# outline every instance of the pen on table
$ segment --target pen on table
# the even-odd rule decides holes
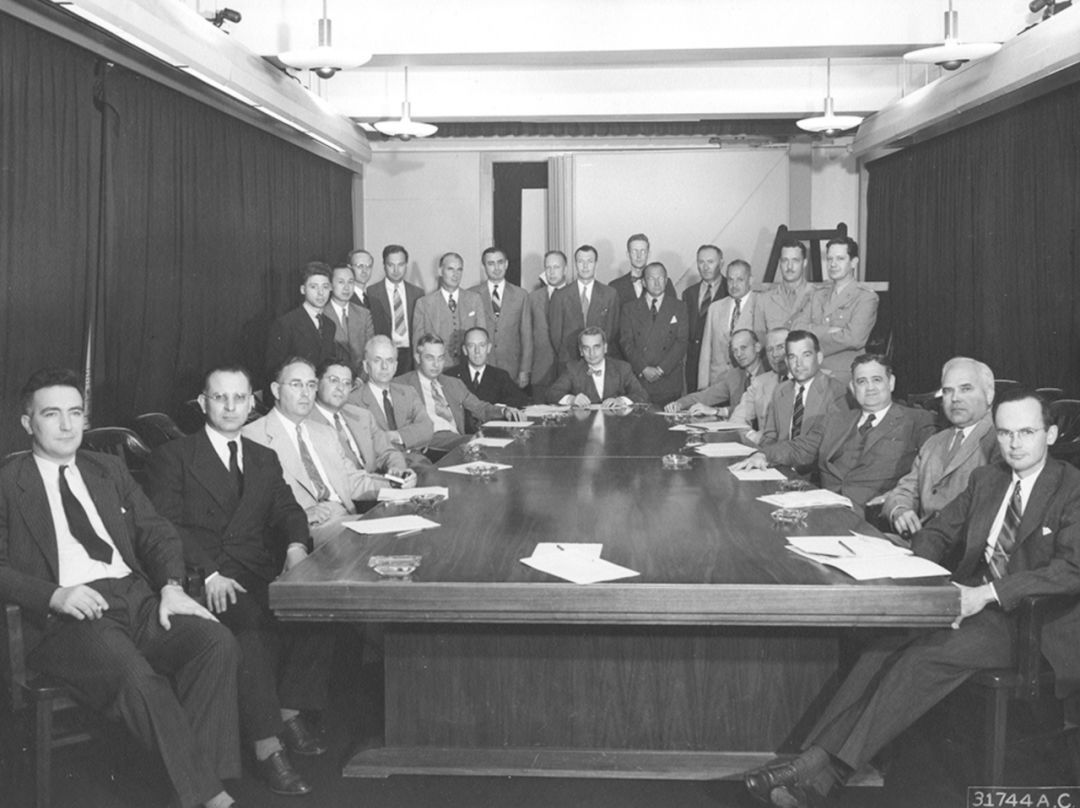
[[[840,538],[838,541],[840,545],[852,555],[854,556],[857,555],[856,551],[854,550],[846,543]]]
[[[560,544],[555,544],[556,548],[561,551],[565,551],[565,547],[564,547]]]
[[[396,538],[399,538],[419,533],[422,531],[422,528],[418,528],[396,533]]]

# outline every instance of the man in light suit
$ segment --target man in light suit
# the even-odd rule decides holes
[[[319,756],[328,750],[307,725],[300,712],[325,709],[334,639],[324,631],[277,621],[268,605],[268,587],[281,571],[305,559],[311,547],[307,518],[284,480],[280,464],[275,453],[240,436],[254,400],[248,375],[244,368],[223,366],[207,372],[198,402],[207,419],[204,429],[158,447],[150,457],[148,468],[149,491],[156,508],[179,529],[188,569],[202,573],[207,606],[236,635],[242,654],[238,683],[241,730],[245,741],[251,743],[260,774],[273,792],[290,796],[310,793],[311,787],[293,767],[288,755]]]
[[[860,409],[853,411],[835,410],[800,436],[767,446],[732,467],[763,469],[772,464],[797,466],[816,465],[823,488],[846,496],[856,508],[862,509],[870,499],[891,489],[902,476],[908,472],[920,447],[935,430],[931,413],[905,407],[891,400],[895,382],[890,362],[884,356],[867,354],[857,358],[853,366],[851,388]]]
[[[727,415],[729,420],[753,425],[754,428],[746,431],[742,435],[749,443],[758,444],[760,440],[760,429],[764,424],[777,386],[788,378],[788,372],[786,360],[786,339],[789,332],[787,328],[775,328],[767,331],[765,350],[769,371],[754,376],[738,403]]]
[[[471,289],[482,301],[491,341],[490,364],[507,371],[521,389],[529,386],[533,357],[533,337],[532,314],[527,295],[522,288],[506,281],[505,277],[508,265],[505,253],[497,247],[488,247],[482,254],[482,262],[487,280]]]
[[[734,260],[727,265],[726,276],[729,296],[714,303],[709,307],[704,329],[698,367],[698,387],[706,387],[716,383],[731,365],[729,350],[730,335],[740,329],[754,330],[761,342],[764,332],[757,309],[759,295],[751,290],[752,277],[750,264],[741,260]]]
[[[323,313],[330,318],[335,327],[335,341],[339,347],[339,358],[346,360],[349,368],[356,368],[362,362],[364,347],[369,339],[375,334],[369,310],[352,300],[354,293],[354,276],[351,267],[345,266],[333,268],[331,278],[331,295],[329,303],[324,307]]]
[[[243,436],[274,451],[279,458],[284,477],[297,501],[306,512],[315,546],[338,536],[342,522],[357,512],[353,500],[374,499],[378,488],[389,486],[385,480],[375,478],[351,465],[344,453],[333,428],[312,422],[308,417],[313,407],[318,384],[314,366],[300,358],[294,358],[283,364],[273,384],[276,405],[268,414],[244,427]]]
[[[754,797],[777,806],[818,805],[830,791],[979,669],[1012,666],[1016,624],[1013,612],[1022,598],[1031,594],[1080,594],[1080,471],[1047,455],[1058,434],[1045,401],[1034,392],[1018,388],[1004,392],[995,404],[994,418],[998,445],[1004,461],[974,469],[964,490],[912,538],[914,554],[946,565],[959,558],[951,578],[959,590],[959,613],[951,628],[887,634],[866,648],[804,742],[802,754],[793,760],[774,762],[745,774],[744,781]],[[1075,684],[1080,678],[1080,609],[1074,605],[1055,617],[1044,627],[1041,646],[1060,683]],[[1062,686],[1057,695],[1069,695]]]
[[[855,280],[859,262],[858,246],[854,239],[846,238],[833,238],[827,244],[827,273],[830,283],[814,292],[811,301],[809,330],[817,335],[825,358],[823,367],[845,384],[850,378],[850,367],[854,358],[864,350],[876,321],[878,298],[877,293]]]
[[[468,330],[465,335],[463,347],[465,361],[446,371],[447,376],[458,379],[475,395],[481,400],[491,404],[506,405],[517,408],[526,407],[530,402],[529,396],[516,384],[507,371],[488,363],[491,347],[488,335],[484,329],[477,327]],[[475,432],[480,425],[470,412],[466,411],[466,431]]]
[[[730,349],[736,364],[725,372],[720,381],[702,390],[683,396],[665,407],[666,412],[677,412],[687,409],[696,414],[726,417],[730,409],[740,402],[741,398],[755,379],[768,370],[761,358],[761,347],[756,334],[748,329],[739,329],[732,335]]]
[[[627,254],[630,265],[629,271],[612,281],[610,285],[618,296],[621,309],[633,301],[640,298],[645,292],[644,271],[649,262],[651,247],[648,237],[643,233],[636,233],[629,237],[626,244]],[[664,294],[676,297],[675,290],[669,279],[665,285]]]
[[[445,343],[448,354],[447,360],[451,366],[458,364],[464,331],[476,325],[487,329],[488,321],[480,296],[472,291],[460,289],[464,260],[456,253],[445,253],[439,260],[439,288],[418,300],[414,316],[415,329],[413,333],[414,353],[421,337],[427,334],[436,334]]]
[[[688,320],[685,304],[674,295],[666,293],[667,271],[663,263],[655,262],[646,266],[643,275],[646,292],[639,298],[629,302],[622,307],[619,333],[623,355],[641,381],[652,403],[658,407],[662,407],[678,397],[684,388],[684,363],[688,340]]]
[[[546,252],[544,259],[544,271],[540,287],[530,292],[528,296],[528,302],[531,312],[533,357],[530,375],[532,398],[537,401],[546,401],[546,389],[555,378],[555,351],[549,331],[548,322],[549,301],[554,292],[566,285],[566,275],[567,261],[565,254],[557,250]]]
[[[285,359],[291,356],[301,356],[316,365],[339,357],[339,349],[335,341],[335,325],[323,311],[329,301],[331,289],[331,268],[324,262],[310,262],[304,267],[300,289],[303,299],[302,304],[275,320],[269,328],[266,354],[267,379],[271,379]]]
[[[185,594],[183,548],[174,527],[156,511],[117,457],[80,450],[85,416],[80,375],[71,370],[43,369],[33,374],[22,390],[22,426],[32,438],[32,451],[13,458],[0,467],[0,599],[21,606],[28,668],[68,683],[86,704],[124,725],[146,749],[159,754],[177,805],[187,808],[198,805],[226,808],[234,803],[221,781],[241,776],[236,681],[240,652],[232,635],[204,608]]]
[[[465,440],[468,434],[465,418],[467,410],[479,425],[489,420],[522,420],[521,410],[504,405],[490,404],[479,399],[460,380],[442,374],[446,364],[446,344],[435,334],[426,334],[420,337],[416,350],[417,370],[404,375],[400,380],[403,385],[410,385],[420,396],[426,411],[434,426],[434,434],[429,444],[430,448],[440,451],[447,451]]]
[[[689,322],[689,338],[686,362],[686,390],[692,392],[701,389],[698,380],[698,366],[705,323],[710,304],[727,296],[727,285],[723,273],[723,253],[719,247],[710,244],[699,246],[696,256],[697,269],[701,280],[687,288],[684,292],[682,298],[687,307]]]
[[[767,331],[774,328],[805,329],[810,324],[811,304],[814,288],[806,279],[807,253],[806,247],[801,241],[789,238],[781,244],[779,261],[780,281],[769,290],[761,294],[759,309],[763,326]]]
[[[397,351],[389,338],[377,334],[366,347],[364,365],[367,381],[362,383],[349,394],[347,403],[364,408],[373,416],[377,427],[385,432],[393,445],[406,453],[407,462],[411,465],[426,465],[422,453],[433,436],[433,426],[420,398],[410,385],[393,381],[397,367]]]
[[[387,336],[397,350],[397,369],[400,374],[412,369],[412,345],[410,337],[414,330],[414,313],[416,304],[425,292],[419,287],[404,280],[409,264],[409,255],[404,246],[391,244],[383,248],[384,281],[369,288],[370,311],[375,334]]]
[[[597,327],[588,327],[579,334],[579,348],[582,359],[570,363],[567,368],[552,385],[548,394],[548,402],[585,408],[591,404],[599,404],[606,409],[628,407],[633,403],[648,403],[648,395],[627,362],[607,356],[607,341],[603,331]]]
[[[585,327],[599,327],[608,340],[617,340],[620,307],[617,293],[608,286],[594,279],[598,254],[596,248],[586,244],[578,248],[574,254],[577,277],[576,282],[556,291],[550,299],[548,314],[549,331],[556,355],[556,375],[561,374],[570,362],[578,358],[578,337]]]
[[[964,357],[956,357],[947,361],[942,370],[942,408],[953,427],[939,432],[926,441],[915,460],[911,469],[883,499],[882,514],[900,535],[912,535],[964,490],[971,472],[977,468],[999,459],[990,410],[995,392],[993,371],[984,363]]]

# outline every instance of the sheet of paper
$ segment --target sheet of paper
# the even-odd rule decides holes
[[[533,404],[525,407],[523,411],[527,418],[536,418],[548,415],[559,414],[569,412],[570,408],[568,405]]]
[[[593,558],[599,558],[603,547],[602,543],[574,542],[539,542],[534,549],[533,557],[551,552],[575,552]]]
[[[574,551],[561,551],[557,550],[519,559],[525,564],[537,570],[577,584],[588,584],[621,579],[636,576],[640,573],[612,563],[600,558],[593,557]]]
[[[438,486],[427,486],[425,487],[417,487],[409,489],[389,488],[382,488],[378,490],[377,497],[377,501],[400,502],[407,502],[414,497],[427,496],[438,496],[449,497],[449,488]]]
[[[504,448],[513,442],[514,438],[504,438],[481,437],[472,439],[471,443],[481,447],[490,448]]]
[[[504,420],[492,420],[482,424],[482,428],[521,428],[534,426],[535,422],[527,420],[518,421]]]
[[[849,499],[838,494],[822,489],[815,489],[808,491],[797,491],[761,496],[757,499],[775,507],[788,508],[853,507]]]
[[[805,553],[835,558],[873,558],[907,556],[913,554],[910,549],[896,545],[887,539],[859,534],[848,534],[833,536],[790,536],[786,538],[790,545]]]
[[[390,533],[411,532],[430,528],[439,527],[439,523],[430,520],[413,514],[398,516],[345,522],[344,526],[356,532],[364,535]]]
[[[750,429],[750,425],[739,421],[719,420],[713,421],[701,421],[691,422],[690,426],[712,432],[731,430],[746,430]]]
[[[485,466],[494,467],[496,471],[513,468],[510,465],[486,461],[473,461],[473,462],[443,467],[438,467],[437,470],[447,472],[466,475],[472,474],[471,469],[476,466]]]
[[[741,444],[730,442],[725,442],[721,443],[708,443],[695,447],[695,451],[704,456],[717,458],[730,457],[744,457],[754,453],[758,450],[752,447],[748,447]]]
[[[856,580],[871,580],[883,578],[899,579],[910,578],[944,576],[950,575],[950,571],[930,560],[911,555],[868,558],[830,558],[813,556],[800,552],[793,546],[788,546],[792,551],[807,558],[840,570]]]
[[[761,470],[755,469],[749,469],[735,470],[730,467],[728,468],[734,476],[741,481],[783,481],[787,479],[777,468],[769,468]]]

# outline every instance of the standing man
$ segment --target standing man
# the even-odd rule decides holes
[[[704,329],[698,368],[698,385],[703,387],[715,384],[731,365],[729,350],[730,335],[741,329],[754,330],[761,342],[763,331],[759,330],[760,318],[756,311],[758,300],[757,294],[751,291],[752,277],[750,264],[741,260],[734,260],[726,267],[726,276],[729,295],[709,307]]]
[[[577,277],[576,282],[556,291],[552,296],[549,305],[549,331],[556,354],[557,373],[561,373],[570,362],[578,358],[578,336],[585,327],[599,327],[605,335],[605,341],[617,339],[620,307],[617,293],[607,285],[595,280],[595,274],[598,255],[596,248],[587,244],[578,248],[574,254]]]
[[[852,238],[833,238],[827,242],[827,273],[830,283],[819,289],[812,295],[809,328],[818,337],[824,357],[823,367],[845,384],[850,378],[850,367],[854,358],[864,350],[876,320],[878,296],[874,291],[855,280],[859,264],[859,247]]]
[[[278,318],[269,328],[266,356],[267,377],[272,378],[285,359],[291,356],[301,356],[316,365],[338,357],[338,349],[335,342],[335,324],[322,312],[330,299],[331,287],[331,270],[328,264],[321,262],[310,262],[304,267],[300,289],[303,300],[301,305]]]
[[[619,330],[622,353],[642,383],[652,404],[662,407],[677,398],[683,390],[684,380],[683,371],[689,331],[685,304],[676,297],[665,292],[667,285],[667,271],[662,263],[652,262],[645,267],[643,274],[646,293],[641,297],[623,305]]]
[[[731,351],[735,364],[727,370],[718,382],[704,389],[684,396],[666,406],[664,411],[675,412],[688,409],[694,414],[709,414],[726,418],[730,409],[737,404],[755,379],[764,373],[767,369],[761,357],[761,347],[756,334],[748,329],[740,329],[731,336]]]
[[[431,439],[433,432],[433,425],[425,410],[422,400],[411,386],[393,381],[397,368],[397,351],[388,337],[377,335],[368,344],[365,354],[364,367],[367,380],[354,389],[348,396],[347,403],[364,408],[373,416],[377,427],[385,432],[393,445],[407,453],[407,461],[422,466],[421,453]]]
[[[413,341],[417,346],[422,335],[433,334],[439,336],[445,344],[451,366],[458,364],[464,331],[475,326],[487,328],[487,320],[480,296],[473,291],[459,289],[463,272],[463,261],[460,255],[451,252],[443,255],[439,261],[439,288],[419,300],[414,314],[415,326]]]
[[[698,366],[707,312],[712,303],[727,296],[727,284],[722,272],[723,266],[723,254],[719,247],[712,245],[702,245],[697,252],[696,263],[701,280],[685,289],[682,300],[686,304],[689,321],[689,338],[686,362],[686,388],[690,393],[699,389],[698,376]]]
[[[533,358],[530,377],[532,398],[537,401],[546,401],[546,389],[555,378],[555,352],[548,326],[548,313],[550,299],[554,292],[566,285],[567,260],[563,252],[557,250],[547,251],[544,257],[544,273],[541,277],[540,287],[530,292],[528,298],[531,313]]]
[[[779,264],[780,281],[761,296],[759,311],[766,330],[775,328],[804,329],[810,324],[811,300],[814,290],[806,279],[807,249],[803,243],[795,239],[788,239],[781,244]]]
[[[0,599],[21,606],[28,667],[68,683],[90,707],[123,724],[144,746],[160,756],[177,805],[226,808],[234,803],[221,781],[241,776],[236,683],[239,650],[231,634],[182,590],[185,573],[183,548],[172,524],[158,515],[118,458],[80,450],[85,416],[80,376],[71,370],[43,369],[33,374],[22,389],[22,426],[32,438],[32,451],[13,458],[0,468]]]
[[[521,389],[529,386],[533,357],[533,339],[532,312],[527,295],[521,287],[508,283],[505,278],[508,262],[505,253],[497,247],[489,247],[482,253],[482,262],[487,281],[471,288],[481,298],[491,340],[491,364],[507,371]]]
[[[621,308],[630,302],[641,297],[645,293],[644,274],[644,269],[648,265],[651,247],[648,237],[642,233],[632,234],[628,239],[626,247],[630,266],[629,272],[615,279],[610,285],[612,289],[616,291]],[[669,280],[664,293],[675,297],[676,293]],[[614,339],[613,335],[609,338]]]
[[[349,253],[348,264],[354,275],[354,289],[353,302],[357,303],[370,311],[370,304],[368,298],[367,286],[370,281],[374,263],[374,257],[367,251],[363,249],[356,249]]]
[[[355,281],[352,268],[346,266],[333,268],[331,276],[331,297],[329,303],[324,309],[324,314],[329,316],[335,327],[335,342],[340,356],[350,368],[355,368],[362,362],[364,347],[369,339],[375,334],[369,311],[360,304],[353,302]]]
[[[627,362],[607,356],[607,343],[603,330],[592,325],[579,334],[579,346],[582,359],[573,361],[552,385],[548,395],[548,402],[577,407],[587,407],[592,404],[599,404],[605,409],[626,407],[632,404],[648,402],[648,395],[638,380]]]
[[[459,380],[464,383],[467,389],[482,401],[492,404],[521,408],[529,404],[531,400],[522,389],[517,386],[506,371],[488,363],[491,347],[488,335],[484,329],[477,327],[468,330],[465,334],[463,350],[466,361],[447,371],[445,375]],[[479,426],[467,411],[466,416],[466,430],[474,433]]]
[[[286,795],[304,795],[312,789],[294,768],[287,754],[314,756],[326,753],[326,746],[309,730],[300,710],[321,711],[326,705],[333,640],[327,633],[307,625],[280,623],[268,605],[268,586],[281,573],[305,558],[311,548],[307,519],[284,480],[282,470],[275,453],[240,436],[254,400],[249,377],[244,368],[224,366],[207,372],[198,402],[206,417],[205,429],[158,447],[150,457],[148,468],[150,496],[156,507],[180,532],[188,569],[202,571],[207,605],[236,636],[242,655],[238,682],[241,732],[251,745],[261,775],[273,792]]]
[[[425,294],[421,288],[404,280],[409,265],[409,254],[403,246],[395,244],[385,246],[382,253],[385,277],[383,282],[370,288],[370,309],[375,333],[389,337],[397,351],[397,372],[405,372],[412,368],[412,354],[410,336],[413,331],[414,311],[416,303]]]

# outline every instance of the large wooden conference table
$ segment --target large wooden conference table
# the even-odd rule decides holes
[[[270,586],[270,604],[282,619],[384,623],[385,733],[382,745],[363,748],[345,765],[345,775],[380,776],[396,773],[508,774],[672,778],[713,778],[734,775],[800,740],[835,686],[844,630],[850,627],[930,627],[947,625],[958,612],[958,593],[942,579],[859,582],[785,550],[785,536],[845,533],[852,528],[872,530],[847,508],[811,511],[804,527],[778,530],[759,495],[776,492],[778,483],[740,482],[727,470],[727,459],[694,457],[688,470],[664,470],[660,457],[683,447],[686,438],[661,414],[637,412],[625,415],[585,412],[555,426],[537,426],[505,448],[485,450],[488,459],[512,465],[489,482],[432,469],[420,484],[449,486],[451,496],[428,515],[441,526],[409,536],[362,536],[346,530]],[[563,582],[520,563],[543,541],[603,543],[603,558],[640,572],[635,578],[584,586]],[[422,565],[409,581],[383,580],[367,567],[370,555],[422,554]],[[376,506],[373,517],[412,512],[412,505]],[[462,461],[459,449],[439,465]]]

